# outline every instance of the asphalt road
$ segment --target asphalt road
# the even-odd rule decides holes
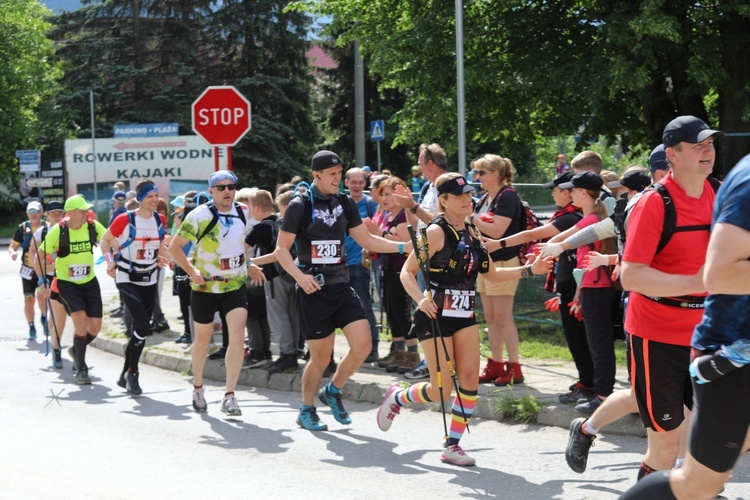
[[[228,419],[218,410],[223,388],[207,382],[208,414],[194,414],[190,405],[190,380],[181,374],[141,365],[142,397],[129,397],[115,383],[122,366],[122,358],[91,348],[88,358],[94,384],[81,387],[74,385],[69,359],[63,371],[52,370],[43,341],[27,343],[17,265],[4,256],[0,257],[0,310],[7,312],[0,335],[3,376],[0,382],[0,421],[4,430],[0,458],[0,498],[73,498],[98,499],[137,498],[184,499],[214,497],[398,499],[402,498],[613,499],[634,482],[645,442],[641,438],[611,435],[595,443],[585,475],[571,472],[563,460],[567,436],[565,429],[475,420],[461,444],[477,461],[477,467],[465,469],[440,463],[439,452],[443,431],[439,412],[403,410],[388,433],[380,432],[375,423],[376,406],[368,403],[346,403],[354,422],[349,426],[337,425],[326,408],[319,411],[331,431],[315,434],[298,428],[294,422],[300,396],[295,393],[241,387],[237,393],[244,416]],[[750,497],[750,474],[745,456],[725,494],[728,498]],[[103,280],[105,295],[113,292],[111,281]]]

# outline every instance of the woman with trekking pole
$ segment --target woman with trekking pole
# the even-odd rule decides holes
[[[389,388],[377,414],[378,427],[386,432],[403,405],[440,401],[445,437],[444,449],[441,456],[443,462],[461,466],[472,466],[476,462],[462,450],[459,441],[467,428],[477,400],[479,362],[479,336],[474,310],[476,277],[482,272],[489,281],[509,281],[549,272],[552,259],[540,260],[526,266],[496,269],[481,242],[479,234],[474,226],[466,222],[466,218],[473,212],[472,189],[464,177],[456,173],[447,173],[439,176],[435,183],[438,193],[439,214],[422,233],[418,242],[411,230],[415,250],[403,266],[401,279],[407,292],[418,304],[414,320],[414,330],[421,343],[430,372],[430,381],[416,384],[405,389],[398,383]],[[445,401],[456,386],[456,395],[451,408],[450,428],[447,423]],[[422,272],[429,286],[424,293],[416,281],[417,272]],[[450,376],[444,380],[442,376],[444,369]]]

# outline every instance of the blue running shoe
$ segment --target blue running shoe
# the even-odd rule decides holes
[[[313,431],[323,431],[328,430],[327,425],[321,422],[317,415],[315,406],[307,409],[301,409],[295,422],[301,427]]]
[[[326,386],[319,391],[318,396],[320,401],[331,408],[335,420],[340,423],[346,425],[351,423],[351,419],[343,406],[341,394],[331,394]]]
[[[26,340],[27,340],[31,341],[36,340],[37,334],[36,330],[35,325],[31,324],[29,326],[29,332],[26,338]]]

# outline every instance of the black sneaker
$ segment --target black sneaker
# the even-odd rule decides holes
[[[292,370],[297,371],[299,367],[298,362],[296,355],[286,356],[288,355],[282,355],[275,361],[270,364],[268,369],[268,373],[271,374],[284,372],[288,370]]]
[[[156,322],[151,325],[150,330],[151,332],[156,333],[160,333],[171,330],[170,329],[170,327],[167,321],[159,321],[161,322]]]
[[[192,341],[190,333],[185,333],[176,339],[175,338],[175,343],[179,343],[190,344],[192,343]]]
[[[142,395],[142,390],[139,384],[139,373],[135,372],[128,371],[126,377],[126,392],[133,395]]]
[[[373,348],[368,356],[365,360],[364,363],[375,363],[379,358],[378,350],[375,348]]]
[[[227,349],[223,347],[214,353],[209,355],[207,359],[214,360],[222,360],[225,358],[227,350]]]
[[[559,402],[563,404],[578,404],[580,399],[584,399],[588,400],[595,396],[595,388],[586,388],[578,381],[568,393],[562,394],[558,397]]]
[[[116,383],[120,387],[124,389],[128,388],[127,387],[126,376],[127,370],[121,373]]]
[[[244,360],[241,368],[244,369],[257,368],[266,365],[268,361],[263,354],[256,354],[251,352],[250,356],[246,356]]]
[[[90,378],[88,375],[88,368],[85,367],[76,371],[75,380],[76,384],[81,385],[89,385],[92,383]]]
[[[337,366],[337,365],[333,359],[331,359],[328,365],[324,371],[322,377],[325,378],[330,377],[336,372]]]
[[[582,428],[587,419],[580,417],[572,421],[570,425],[569,440],[565,454],[566,462],[573,471],[580,474],[586,471],[587,462],[589,451],[597,437],[584,434]]]

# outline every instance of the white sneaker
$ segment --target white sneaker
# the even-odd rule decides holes
[[[384,399],[379,408],[377,414],[377,422],[380,429],[385,432],[389,430],[396,415],[398,415],[401,407],[396,401],[396,392],[401,389],[400,384],[393,384],[386,392]]]
[[[236,399],[234,395],[228,395],[223,399],[221,407],[221,411],[229,416],[241,416],[242,414]]]
[[[193,407],[195,411],[199,413],[207,411],[207,403],[204,397],[204,388],[202,387],[198,389],[194,389],[192,397]]]
[[[466,454],[458,444],[446,446],[441,456],[441,461],[445,463],[449,463],[460,466],[475,466],[475,460]]]

